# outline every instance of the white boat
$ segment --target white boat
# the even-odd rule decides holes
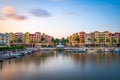
[[[10,54],[6,53],[7,54],[4,54],[0,57],[3,59],[9,59],[10,58]]]
[[[82,48],[78,49],[78,52],[86,52],[86,49],[85,48]]]
[[[14,58],[18,57],[18,53],[10,53],[10,57],[13,58]]]
[[[111,51],[107,48],[105,48],[100,50],[103,52],[109,52]]]
[[[114,48],[114,52],[120,52],[120,49],[116,48],[115,50]]]
[[[99,50],[92,49],[88,49],[87,52],[90,53],[94,53],[98,51]]]

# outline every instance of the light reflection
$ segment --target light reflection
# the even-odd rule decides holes
[[[2,63],[1,64],[0,77],[2,77],[2,80],[6,80],[9,79],[14,80],[14,78],[20,77],[18,76],[24,77],[22,76],[30,77],[32,75],[41,75],[45,74],[49,75],[56,74],[65,74],[69,75],[73,73],[77,75],[80,74],[82,75],[85,74],[88,76],[89,75],[95,74],[96,72],[100,74],[102,73],[101,70],[104,72],[108,74],[107,72],[110,71],[111,71],[110,75],[111,74],[113,73],[111,72],[115,72],[111,69],[116,68],[113,70],[119,70],[117,69],[118,67],[116,66],[120,66],[120,54],[106,53],[97,53],[93,54],[79,53],[74,53],[56,52],[52,52],[48,53],[42,52],[38,52],[40,53],[33,54],[19,58],[14,59],[6,60]],[[107,71],[105,72],[105,69]]]

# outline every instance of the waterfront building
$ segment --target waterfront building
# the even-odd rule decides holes
[[[35,33],[36,43],[40,43],[41,41],[41,33],[39,32],[37,32]]]
[[[94,40],[93,41],[95,45],[100,46],[109,46],[110,42],[110,38],[109,33],[108,31],[100,32],[96,31],[92,34],[94,34]]]
[[[30,34],[30,43],[36,43],[36,35],[34,34]]]
[[[28,32],[27,31],[24,35],[25,40],[25,44],[28,45],[30,44],[30,33]]]
[[[16,39],[15,34],[11,32],[12,33],[9,33],[10,45],[15,45],[16,41]]]
[[[22,44],[20,45],[24,44],[24,34],[21,32],[17,32],[16,34],[15,32],[15,37],[16,45],[18,44]]]
[[[80,46],[84,46],[85,44],[85,36],[86,36],[85,32],[79,32],[80,44]]]
[[[85,44],[86,46],[90,46],[92,43],[92,39],[91,34],[85,34]]]
[[[120,46],[120,32],[115,32],[116,44],[118,46]]]
[[[0,33],[0,46],[6,46],[4,45],[9,46],[10,46],[9,42],[10,42],[9,38],[9,34],[6,34]]]

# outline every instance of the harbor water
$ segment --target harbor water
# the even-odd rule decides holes
[[[2,62],[0,62],[0,80],[120,80],[120,54],[118,53],[94,53],[90,54],[84,53],[76,53],[70,52],[72,53],[61,51],[55,51],[51,52],[47,51],[49,52],[38,52],[28,55],[21,57],[10,59],[5,60]]]

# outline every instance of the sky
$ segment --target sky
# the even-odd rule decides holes
[[[96,31],[105,31],[116,32],[120,32],[120,0],[0,0],[0,31],[1,33],[12,32],[24,32],[22,33],[28,32],[32,33],[37,32],[45,33],[49,35],[53,36],[57,38],[66,37],[72,34],[77,32],[84,31],[87,33],[93,32]]]

